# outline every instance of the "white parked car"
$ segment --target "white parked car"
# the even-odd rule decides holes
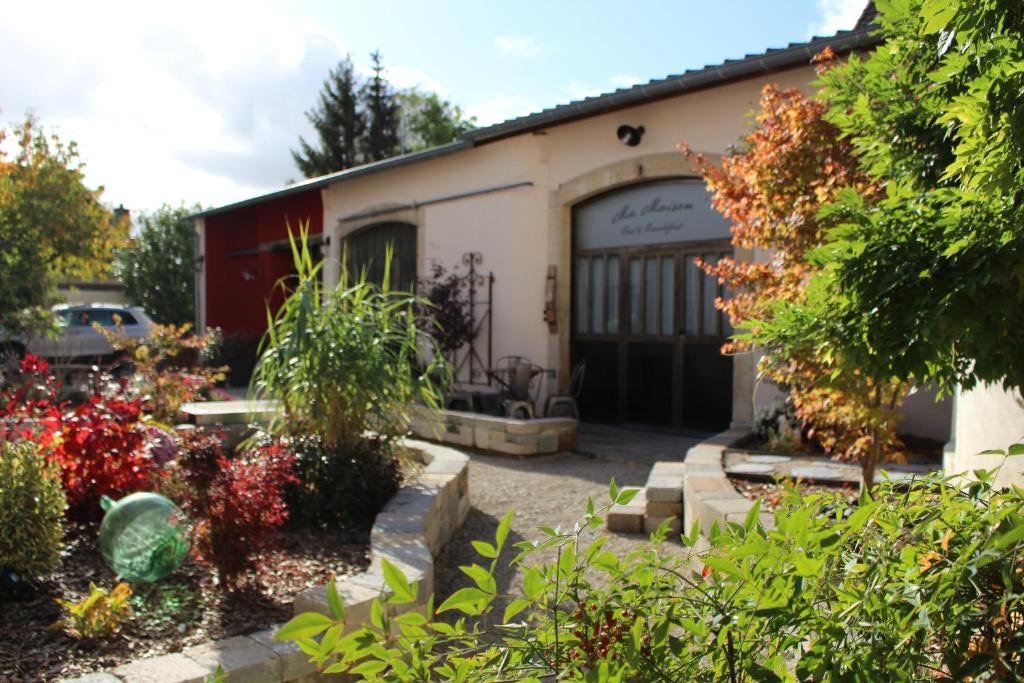
[[[93,325],[98,324],[101,328],[112,330],[119,324],[128,338],[141,338],[150,335],[153,322],[141,308],[127,305],[97,304],[60,304],[52,309],[58,320],[59,333],[56,337],[18,335],[5,337],[0,343],[7,352],[22,355],[26,353],[62,360],[93,359],[114,354],[114,349],[107,340]]]

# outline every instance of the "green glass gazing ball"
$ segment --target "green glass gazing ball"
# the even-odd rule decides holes
[[[162,579],[180,567],[187,556],[190,547],[187,521],[174,503],[165,497],[154,493],[138,492],[115,501],[105,496],[100,500],[105,513],[100,529],[100,549],[105,560],[112,570],[125,579],[134,582],[153,582]]]

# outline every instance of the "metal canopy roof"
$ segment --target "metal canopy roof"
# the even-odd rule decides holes
[[[814,56],[828,47],[840,54],[871,48],[882,42],[874,26],[865,21],[873,7],[869,5],[857,28],[826,37],[815,37],[806,42],[792,43],[783,48],[775,48],[675,75],[546,109],[541,111],[470,131],[459,140],[423,151],[401,155],[299,182],[279,190],[194,214],[190,217],[207,216],[317,188],[358,177],[449,155],[462,150],[504,138],[670,97],[767,73],[807,65]]]

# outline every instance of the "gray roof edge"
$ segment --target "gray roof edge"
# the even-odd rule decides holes
[[[274,191],[205,210],[189,215],[188,219],[204,217],[242,208],[250,205],[316,189],[343,180],[380,171],[403,166],[434,158],[445,156],[471,146],[466,140],[461,139],[446,144],[417,152],[413,152],[358,166],[329,174],[308,179]]]
[[[833,36],[815,38],[807,42],[791,44],[787,47],[749,55],[741,59],[732,60],[635,86],[630,88],[560,105],[538,112],[468,132],[464,138],[478,144],[542,127],[622,108],[654,98],[680,94],[710,84],[742,79],[763,72],[806,64],[816,54],[828,46],[840,53],[873,46],[881,42],[874,25],[868,25],[852,30],[839,32]]]
[[[325,186],[336,182],[444,156],[494,140],[630,106],[650,100],[680,94],[703,87],[743,79],[760,73],[807,64],[814,55],[828,47],[839,53],[872,47],[882,42],[873,23],[826,37],[816,37],[807,42],[791,44],[785,48],[773,49],[661,79],[639,84],[627,89],[564,104],[469,132],[460,139],[434,148],[389,158],[306,180],[278,190],[192,214],[188,218],[206,217]]]

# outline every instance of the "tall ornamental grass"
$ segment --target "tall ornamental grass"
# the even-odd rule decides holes
[[[284,436],[318,436],[326,450],[362,451],[369,440],[389,445],[407,430],[410,406],[418,402],[433,408],[439,406],[450,372],[432,337],[416,326],[414,310],[423,303],[414,294],[390,289],[390,251],[381,284],[367,281],[365,270],[353,276],[348,270],[343,257],[340,281],[335,289],[325,290],[321,284],[321,262],[314,263],[307,241],[309,225],[303,225],[297,238],[288,229],[296,274],[279,282],[287,296],[275,315],[268,312],[268,330],[261,344],[250,392],[258,399],[278,399],[284,409],[271,425],[271,431]]]

